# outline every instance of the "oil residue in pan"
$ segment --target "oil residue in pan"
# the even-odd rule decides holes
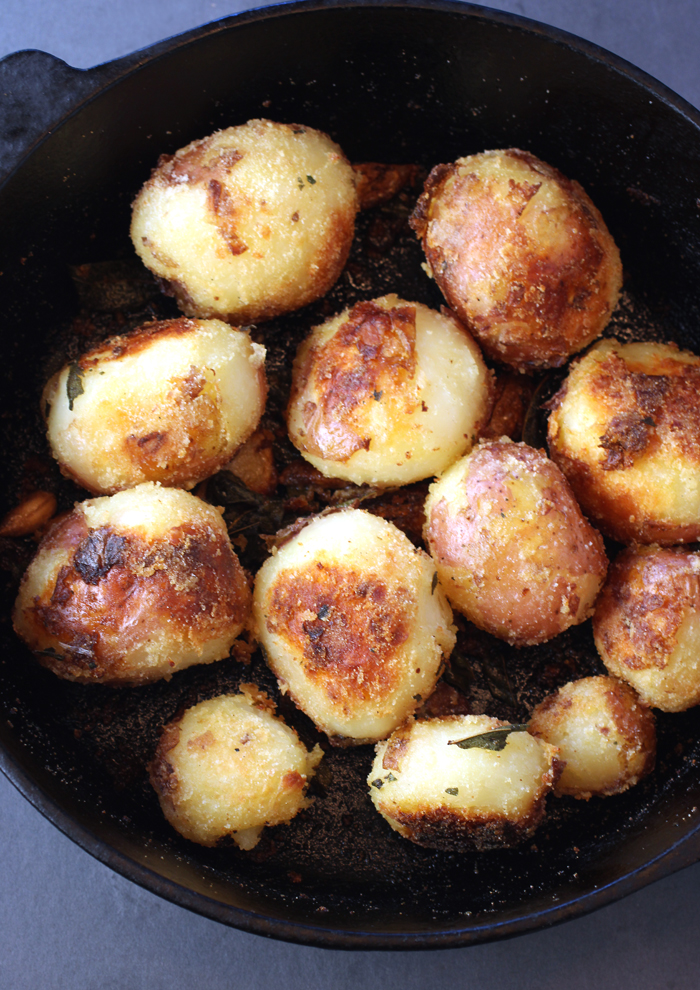
[[[644,819],[676,777],[694,772],[698,746],[695,713],[658,717],[658,766],[653,774],[627,793],[605,800],[550,799],[548,817],[533,839],[516,849],[482,854],[437,853],[414,845],[396,835],[373,809],[365,787],[374,747],[334,750],[287,698],[280,696],[272,676],[258,652],[247,666],[233,659],[180,672],[169,681],[132,689],[75,685],[59,680],[32,661],[13,635],[9,618],[19,580],[35,546],[31,540],[0,539],[3,647],[0,663],[7,716],[18,739],[47,771],[71,789],[77,804],[90,807],[158,855],[165,851],[187,863],[217,890],[229,884],[281,905],[292,902],[311,917],[323,915],[351,925],[354,915],[441,919],[486,915],[561,888]],[[315,802],[288,825],[266,829],[258,846],[246,854],[230,843],[211,850],[190,845],[166,825],[146,774],[163,724],[184,708],[251,680],[267,690],[307,744],[321,743],[326,753],[311,789]],[[87,495],[61,476],[47,451],[39,407],[41,388],[56,368],[98,340],[151,320],[176,315],[174,306],[135,262],[122,259],[73,269],[81,311],[53,333],[35,379],[16,380],[3,422],[5,461],[3,507],[8,508],[37,488],[54,491],[63,510]],[[440,308],[440,294],[421,269],[422,253],[406,222],[416,194],[406,190],[390,203],[361,215],[352,254],[341,279],[328,296],[305,310],[252,329],[252,337],[268,347],[269,401],[263,424],[273,436],[278,471],[299,458],[287,440],[282,418],[295,348],[311,326],[357,301],[390,292]],[[548,692],[573,678],[603,672],[587,622],[540,647],[512,648],[457,619],[460,637],[446,679],[469,711],[520,722]],[[301,490],[281,486],[274,499],[260,499],[223,472],[207,483],[206,498],[224,507],[233,541],[245,566],[254,572],[268,551],[264,539],[299,514],[353,499],[393,519],[416,541],[421,533],[417,514],[426,485],[382,497],[370,490],[320,484]],[[606,335],[631,339],[654,339],[663,335],[629,292],[625,294]]]

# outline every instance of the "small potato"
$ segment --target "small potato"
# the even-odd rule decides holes
[[[629,685],[613,677],[593,676],[568,683],[546,698],[533,712],[529,725],[529,732],[559,748],[559,757],[565,764],[562,774],[554,786],[554,793],[587,800],[593,796],[606,796],[621,793],[637,783],[654,768],[656,741],[654,716]]]
[[[425,537],[437,567],[439,579],[451,603],[480,628],[516,646],[541,643],[587,618],[592,612],[594,601],[606,575],[607,561],[601,536],[583,518],[564,476],[542,451],[503,439],[482,443],[431,486],[426,504]]]
[[[410,720],[385,741],[377,744],[375,760],[368,778],[371,799],[379,812],[398,833],[420,845],[443,850],[485,850],[513,846],[532,834],[544,816],[546,796],[551,789],[560,770],[555,747],[523,731],[511,731],[502,750],[477,747],[463,749],[450,743],[503,728],[509,724],[485,715],[455,715],[417,721]]]
[[[404,302],[394,294],[358,304],[315,329],[299,349],[294,365],[292,390],[287,415],[290,438],[302,455],[326,476],[343,478],[358,484],[395,485],[405,484],[437,475],[470,449],[489,415],[492,402],[492,379],[472,338],[448,311],[438,313],[421,304]]]
[[[346,509],[314,518],[269,558],[257,574],[254,593],[254,623],[265,655],[282,688],[331,740],[340,745],[358,744],[384,738],[420,705],[434,688],[440,674],[444,656],[449,656],[455,641],[451,609],[437,584],[432,560],[391,523],[362,510]]]
[[[181,318],[147,324],[128,335],[116,337],[84,354],[77,362],[67,365],[46,384],[43,396],[50,446],[64,473],[94,494],[111,494],[148,480],[190,489],[223,466],[254,431],[264,410],[267,388],[264,368],[265,348],[251,342],[248,334],[217,320],[202,321]]]
[[[263,321],[301,307],[325,294],[339,277],[352,244],[358,202],[353,171],[339,147],[326,134],[305,126],[253,120],[193,142],[170,156],[163,156],[133,204],[131,235],[135,250],[148,268],[163,279],[186,316],[216,317],[235,325]]]
[[[597,604],[593,622],[593,630],[597,648],[609,672],[632,685],[644,703],[667,712],[683,711],[700,703],[700,554],[684,550],[651,546],[625,550],[612,562],[608,577]]]
[[[243,570],[231,547],[225,525],[218,510],[185,491],[145,483],[131,490],[81,503],[49,529],[22,581],[13,614],[15,631],[35,653],[40,663],[67,680],[89,683],[137,685],[166,677],[193,664],[208,663],[224,658],[248,621],[252,596]]]
[[[253,685],[241,685],[241,693],[221,696],[197,704],[165,727],[149,770],[151,783],[158,795],[163,812],[171,825],[187,839],[210,847],[229,835],[241,849],[250,850],[257,844],[264,826],[286,823],[310,803],[305,797],[306,786],[322,756],[319,745],[310,754],[290,727],[274,714],[274,704]]]
[[[604,533],[621,542],[672,544],[700,540],[700,357],[665,343],[622,343],[604,339],[572,365],[569,375],[552,401],[547,435],[551,456],[566,475],[584,512]]]
[[[432,169],[411,221],[424,249],[429,270],[450,305],[490,357],[522,371],[560,365],[602,333],[617,303],[622,277],[619,252],[599,212],[580,185],[526,151],[507,149],[473,155]]]

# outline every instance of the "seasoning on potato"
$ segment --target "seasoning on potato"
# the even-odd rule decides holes
[[[193,320],[182,318],[146,324],[129,334],[112,338],[66,366],[48,381],[43,396],[49,443],[63,473],[94,494],[111,494],[148,480],[190,489],[226,464],[254,431],[264,410],[267,390],[264,366],[265,348],[252,342],[248,334],[217,320]]]
[[[667,712],[683,711],[700,703],[700,554],[683,549],[649,546],[626,549],[612,562],[608,578],[598,601],[593,621],[593,629],[596,646],[609,672],[632,685],[644,703]]]
[[[437,567],[440,582],[452,604],[478,627],[516,646],[542,643],[589,617],[608,568],[602,538],[583,516],[563,475],[544,453],[526,445],[503,439],[482,443],[432,484],[426,503],[425,537]]]
[[[352,243],[358,202],[353,170],[338,145],[323,133],[307,126],[252,120],[193,142],[172,155],[163,155],[133,204],[131,235],[134,246],[145,265],[162,279],[185,315],[206,318],[215,317],[237,325],[269,319],[301,307],[324,295],[340,276]]]
[[[362,302],[314,329],[300,347],[294,365],[292,389],[287,414],[290,437],[303,456],[326,476],[338,477],[360,484],[391,485],[408,483],[437,475],[470,449],[490,413],[492,401],[492,378],[473,339],[449,312],[438,313],[421,304],[405,302],[394,294]]]
[[[528,727],[530,733],[557,747],[565,768],[554,786],[555,796],[567,795],[585,800],[622,793],[653,770],[656,750],[655,717],[630,685],[614,677],[592,676],[567,683],[542,701],[533,712]]]
[[[513,148],[472,155],[432,169],[410,222],[424,247],[428,269],[452,309],[472,332],[488,356],[521,371],[560,365],[602,333],[617,303],[622,277],[620,254],[600,214],[580,185],[528,152]]]
[[[80,503],[48,531],[23,579],[13,613],[14,628],[43,665],[67,680],[89,683],[137,685],[163,678],[191,665],[224,659],[247,624],[251,606],[251,593],[244,571],[231,547],[225,525],[218,510],[185,491],[146,483],[121,493]]]
[[[624,543],[636,542],[669,545],[700,539],[700,357],[667,343],[641,342],[623,344],[613,340],[603,340],[573,364],[562,387],[552,401],[547,435],[551,456],[566,475],[583,510],[604,533]]]
[[[375,760],[367,779],[373,804],[394,830],[417,844],[443,850],[485,850],[513,846],[532,835],[545,814],[545,801],[560,771],[556,747],[504,722],[486,715],[456,715],[424,720],[410,720],[395,731],[388,740],[377,743]]]
[[[335,744],[346,745],[373,742],[388,735],[431,694],[455,641],[451,609],[437,584],[433,562],[394,525],[361,509],[345,509],[313,518],[266,560],[256,578],[254,593],[254,624],[268,663],[282,688]]]
[[[253,685],[242,684],[239,693],[219,696],[191,707],[165,727],[149,771],[151,783],[158,795],[162,810],[171,825],[187,839],[210,847],[229,835],[242,850],[250,850],[258,843],[263,827],[286,823],[310,803],[305,794],[307,784],[323,754],[318,744],[310,754],[294,731],[274,714],[275,705]]]

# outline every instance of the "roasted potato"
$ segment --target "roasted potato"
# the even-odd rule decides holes
[[[552,401],[548,432],[550,454],[566,475],[584,512],[604,533],[621,542],[656,543],[666,545],[699,540],[700,525],[700,357],[666,343],[623,343],[604,339],[574,363],[567,378]]]
[[[408,483],[437,475],[470,449],[490,413],[492,397],[492,374],[486,369],[476,343],[449,312],[436,312],[421,304],[404,302],[394,294],[359,304],[314,329],[299,349],[294,365],[292,390],[287,415],[290,437],[303,456],[326,476],[338,477],[360,484],[388,485]]]
[[[253,685],[241,685],[240,693],[220,696],[200,703],[189,709],[166,726],[149,769],[151,783],[158,795],[163,812],[171,825],[187,839],[211,847],[229,835],[241,849],[248,850],[257,844],[264,826],[287,823],[309,803],[305,796],[306,786],[322,756],[319,745],[309,754],[294,731],[274,714],[274,704]]]
[[[410,720],[395,731],[388,740],[377,744],[375,759],[368,778],[371,799],[379,812],[398,833],[420,845],[445,850],[485,850],[515,845],[532,834],[544,816],[546,798],[560,770],[556,748],[524,731],[508,731],[508,724],[485,715],[455,715],[425,720]],[[482,744],[463,749],[453,743],[478,736]],[[503,749],[493,749],[493,730],[506,737]]]
[[[218,510],[185,491],[145,483],[130,490],[81,503],[54,524],[44,538],[21,583],[13,614],[14,629],[34,652],[40,663],[61,677],[75,682],[136,685],[160,679],[192,664],[209,663],[226,657],[248,621],[252,595],[242,568],[231,547],[225,525]]]
[[[626,549],[612,562],[608,578],[598,601],[593,621],[595,643],[602,659],[610,673],[626,681],[634,687],[645,704],[669,712],[683,711],[700,703],[700,554],[685,549],[651,546]]]
[[[529,724],[530,733],[557,747],[565,768],[554,786],[555,796],[567,795],[587,800],[594,796],[606,796],[622,793],[653,770],[656,750],[655,719],[649,708],[641,702],[635,690],[623,681],[608,676],[591,676],[567,683],[542,701],[533,712]]]
[[[43,394],[49,442],[63,473],[94,494],[111,494],[149,480],[166,485],[191,488],[225,464],[256,428],[264,409],[267,389],[264,367],[265,348],[250,341],[248,334],[217,320],[192,320],[183,318],[146,324],[130,334],[115,337],[85,353],[78,361],[68,364],[48,381]]]
[[[541,643],[589,617],[597,594],[605,578],[607,562],[602,539],[584,518],[564,477],[544,453],[526,445],[505,439],[482,443],[431,485],[426,503],[425,537],[437,567],[440,582],[452,604],[478,627],[516,646]]]
[[[601,216],[581,186],[529,153],[515,148],[472,155],[447,165],[439,165],[432,169],[411,221],[425,251],[428,270],[452,308],[474,335],[488,356],[521,371],[560,365],[602,333],[617,303],[622,277],[620,254]]]
[[[455,639],[451,610],[435,578],[435,568],[427,554],[416,548],[396,526],[363,510],[344,509],[314,518],[270,556],[256,576],[254,595],[254,619],[257,636],[281,687],[333,742],[343,745],[373,742],[388,735],[434,690],[445,657],[451,652]]]
[[[253,120],[193,142],[172,155],[163,156],[133,204],[131,235],[135,250],[147,267],[162,279],[185,315],[206,318],[215,317],[236,325],[266,320],[298,308],[324,295],[339,277],[352,243],[358,203],[353,170],[340,149],[326,134],[305,126]]]

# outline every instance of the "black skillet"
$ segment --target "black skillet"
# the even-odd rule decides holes
[[[0,282],[3,312],[0,412],[4,460],[0,511],[6,511],[30,487],[54,486],[65,504],[82,494],[62,485],[46,464],[37,401],[46,373],[80,334],[133,317],[116,303],[103,316],[82,312],[75,266],[131,260],[128,205],[158,156],[220,127],[262,116],[320,127],[340,142],[350,159],[433,164],[487,148],[520,145],[579,180],[599,206],[620,246],[625,268],[625,297],[613,329],[619,334],[659,335],[700,350],[700,114],[647,75],[588,43],[515,16],[449,2],[300,3],[241,14],[84,73],[40,52],[19,53],[0,62],[1,92]],[[462,856],[429,852],[399,839],[369,807],[363,783],[372,750],[329,752],[312,809],[288,827],[273,830],[253,855],[230,848],[203,850],[182,840],[163,822],[143,771],[161,723],[179,706],[256,676],[270,687],[260,663],[242,673],[234,661],[177,675],[170,684],[124,692],[67,686],[39,668],[13,636],[7,615],[32,541],[4,541],[0,548],[2,609],[0,663],[0,766],[22,793],[57,826],[93,855],[139,884],[185,907],[243,930],[302,943],[341,948],[420,948],[464,945],[531,931],[590,911],[700,859],[699,717],[696,712],[659,718],[659,760],[654,775],[625,795],[602,802],[556,802],[534,841],[517,850]],[[537,651],[498,651],[491,642],[468,635],[462,641],[461,686],[475,698],[490,692],[493,712],[522,712],[554,684],[599,667],[585,627]],[[364,268],[362,246],[332,301],[392,289],[437,303],[410,238],[394,229],[395,253]],[[313,312],[255,332],[279,349]],[[398,216],[393,207],[361,227],[364,248]],[[305,718],[286,712],[310,740],[313,734]],[[164,304],[148,298],[152,313]]]

